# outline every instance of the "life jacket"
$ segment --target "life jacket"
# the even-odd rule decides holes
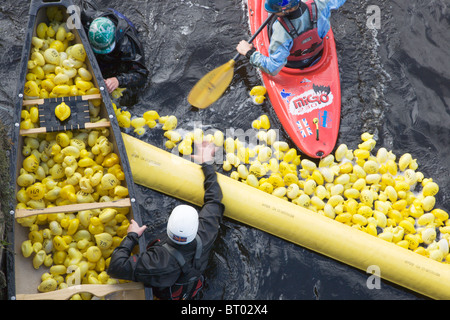
[[[311,28],[299,35],[292,23],[287,17],[284,16],[277,18],[281,24],[294,40],[293,45],[290,51],[290,56],[287,58],[288,62],[297,62],[312,58],[318,55],[323,49],[323,39],[319,36],[317,27],[318,13],[317,6],[313,0],[308,0],[305,2],[301,2],[301,8],[303,13],[308,8],[311,24]]]
[[[201,239],[197,234],[196,239],[196,249],[192,265],[186,263],[186,261],[182,253],[168,243],[167,242],[162,245],[169,253],[169,254],[175,258],[180,267],[182,272],[180,276],[172,286],[163,290],[159,290],[155,287],[154,290],[158,298],[172,300],[188,300],[194,298],[203,286],[204,278],[201,271],[200,259],[202,254],[203,246]]]

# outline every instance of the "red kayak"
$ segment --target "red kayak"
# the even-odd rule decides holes
[[[337,57],[333,32],[331,28],[324,39],[324,45],[323,54],[319,62],[312,66],[302,70],[285,67],[274,77],[261,71],[264,84],[267,90],[269,99],[282,125],[292,140],[301,151],[308,156],[315,158],[321,158],[331,153],[335,146],[339,131],[341,107],[341,98],[340,81]],[[251,32],[255,32],[268,16],[267,12],[264,8],[264,0],[248,0],[248,7]],[[258,51],[267,56],[270,42],[268,28],[264,28],[252,43]]]

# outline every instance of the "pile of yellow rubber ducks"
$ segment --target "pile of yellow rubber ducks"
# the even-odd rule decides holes
[[[44,22],[38,24],[36,31],[36,36],[32,37],[32,46],[28,63],[28,72],[26,75],[26,82],[24,86],[24,99],[52,98],[70,96],[74,96],[95,94],[99,93],[99,89],[95,87],[92,81],[92,76],[85,62],[86,56],[86,52],[82,44],[77,43],[73,44],[75,37],[73,33],[69,31],[62,19],[63,15],[61,9],[57,7],[48,7],[46,12],[50,22],[48,24]],[[38,115],[36,115],[37,109],[35,106],[27,106],[22,113],[21,129],[29,129],[38,127],[37,123]],[[101,102],[99,99],[93,100],[91,108],[98,108]],[[97,114],[100,110],[94,110]]]
[[[122,185],[125,178],[118,155],[113,151],[113,144],[108,140],[109,129],[93,129],[34,135],[25,137],[22,152],[24,159],[17,182],[20,188],[17,194],[17,209],[42,209],[58,206],[85,203],[114,201],[128,196],[128,188]],[[110,279],[105,270],[108,264],[108,259],[114,249],[126,234],[129,223],[127,216],[129,208],[109,208],[83,211],[76,213],[40,214],[17,219],[18,223],[29,229],[28,239],[22,243],[22,252],[25,257],[32,257],[34,269],[43,265],[51,269],[42,276],[42,282],[38,289],[42,292],[50,291],[81,283],[117,283],[117,280]]]
[[[16,182],[20,188],[17,194],[17,209],[42,209],[50,207],[80,203],[102,202],[113,201],[128,196],[128,189],[121,185],[125,178],[120,162],[119,156],[113,151],[113,145],[108,138],[109,133],[108,129],[96,130],[90,130],[70,131],[25,137],[22,152],[24,159]]]
[[[148,129],[155,128],[159,124],[161,124],[162,129],[166,131],[171,131],[177,128],[178,123],[178,119],[174,115],[160,116],[157,111],[153,110],[149,110],[145,112],[142,116],[134,116],[128,111],[123,110],[117,107],[113,102],[113,106],[115,113],[119,126],[126,129],[133,127],[133,132],[140,136],[144,134]]]
[[[120,208],[107,208],[105,209],[86,210],[75,213],[63,213],[39,215],[21,219],[21,225],[29,228],[28,239],[21,244],[21,250],[24,257],[32,259],[33,268],[38,269],[42,266],[49,268],[41,277],[41,282],[38,288],[39,292],[47,292],[82,284],[112,284],[119,283],[118,280],[110,278],[106,272],[112,252],[120,243],[127,232],[129,222],[126,216],[128,209]],[[74,296],[70,299],[91,299],[91,295],[87,293],[81,293]]]
[[[335,152],[323,158],[317,163],[308,159],[302,159],[295,148],[290,148],[286,142],[276,140],[276,133],[270,126],[267,117],[263,115],[252,123],[260,143],[252,149],[237,139],[226,138],[223,145],[226,158],[223,164],[223,171],[230,171],[230,177],[271,194],[372,235],[438,261],[450,263],[449,245],[450,233],[450,222],[448,213],[441,209],[435,207],[439,187],[431,178],[427,178],[418,170],[418,164],[409,153],[405,153],[398,160],[395,154],[380,147],[375,155],[371,154],[377,142],[370,133],[362,133],[362,141],[355,150],[351,150],[344,144],[338,146]]]
[[[286,142],[278,140],[277,130],[272,129],[268,116],[263,115],[251,122],[259,144],[250,146],[236,138],[227,137],[219,130],[207,134],[197,128],[193,131],[182,134],[172,127],[163,133],[167,139],[165,145],[168,150],[178,147],[178,152],[184,156],[193,153],[194,142],[209,141],[219,147],[223,147],[224,157],[222,168],[232,178],[340,222],[438,261],[450,263],[449,247],[450,231],[450,222],[448,213],[441,209],[435,208],[436,200],[435,196],[439,190],[439,186],[430,178],[425,178],[422,172],[418,171],[417,161],[408,152],[398,158],[393,152],[380,147],[376,154],[371,154],[377,144],[370,133],[363,133],[361,137],[362,141],[355,150],[351,150],[344,144],[339,145],[335,152],[315,162],[308,159],[302,159],[296,148],[291,148]],[[156,111],[148,111],[148,114],[157,115]]]

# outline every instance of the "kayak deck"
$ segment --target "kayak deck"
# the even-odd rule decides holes
[[[274,77],[261,71],[263,81],[268,93],[269,99],[281,123],[294,144],[306,155],[313,158],[321,158],[331,153],[335,147],[339,131],[341,107],[341,97],[339,72],[334,37],[331,28],[324,39],[324,48],[321,59],[313,66],[303,69],[296,69],[285,67]],[[264,10],[264,1],[248,0],[248,9],[251,32],[254,32],[269,14]],[[269,32],[267,28],[258,35],[253,43],[258,51],[267,56],[270,43]]]

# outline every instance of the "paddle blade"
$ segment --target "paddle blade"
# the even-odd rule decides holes
[[[199,80],[189,93],[188,98],[188,102],[192,105],[198,108],[203,109],[207,107],[213,103],[220,98],[231,82],[233,77],[235,60],[231,59],[231,60],[219,67],[213,70],[206,74],[203,78]]]

